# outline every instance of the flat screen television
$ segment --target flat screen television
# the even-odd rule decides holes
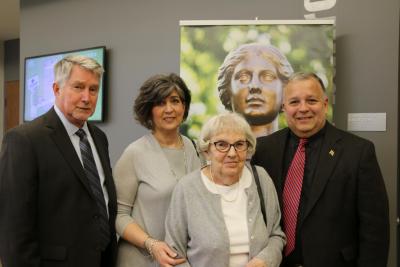
[[[43,114],[49,110],[54,105],[54,96],[52,86],[54,79],[54,72],[53,67],[59,60],[71,54],[84,55],[93,58],[105,68],[105,46],[100,46],[98,47],[89,48],[50,54],[42,55],[25,58],[24,71],[24,106],[23,121],[30,121]],[[100,85],[96,109],[93,115],[88,119],[91,121],[104,121],[104,93],[105,95],[104,83],[105,75],[103,75]]]

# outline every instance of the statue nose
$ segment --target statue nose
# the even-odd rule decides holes
[[[261,88],[258,86],[259,87],[255,86],[252,85],[249,90],[251,94],[260,94],[261,92]]]
[[[261,93],[261,87],[262,87],[259,79],[255,76],[253,76],[253,77],[250,84],[249,83],[250,93]]]

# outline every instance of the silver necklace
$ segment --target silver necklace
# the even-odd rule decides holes
[[[224,200],[227,202],[234,202],[238,199],[240,188],[240,177],[238,181],[238,182],[235,196],[231,199],[226,198],[224,194],[219,191],[218,186],[214,180],[213,174],[212,171],[211,165],[209,165],[210,169],[210,173],[211,179],[214,185],[217,192],[222,198]]]
[[[185,149],[185,145],[182,137],[179,133],[179,140],[180,140],[183,152],[184,159],[185,175],[188,173],[187,159]]]
[[[186,155],[184,142],[182,137],[179,133],[179,139],[183,153],[184,161],[184,174],[185,176],[188,172],[187,159]],[[174,176],[176,180],[180,180],[179,179],[177,175],[173,169],[172,169],[171,165],[167,159],[169,167],[171,172]]]

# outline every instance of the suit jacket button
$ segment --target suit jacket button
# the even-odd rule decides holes
[[[99,217],[98,215],[93,215],[93,217],[96,221]]]

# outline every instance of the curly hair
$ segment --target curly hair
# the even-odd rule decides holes
[[[152,109],[154,106],[159,104],[175,90],[176,90],[181,100],[184,104],[185,108],[183,119],[184,120],[187,118],[189,111],[191,100],[191,95],[190,91],[184,81],[178,75],[174,73],[167,74],[169,75],[159,74],[155,75],[146,80],[140,88],[139,90],[139,94],[135,100],[133,108],[134,114],[135,119],[142,125],[148,129],[153,129],[152,114]]]
[[[237,65],[244,60],[251,54],[255,54],[272,63],[275,67],[278,73],[279,78],[285,85],[293,71],[292,66],[284,55],[274,46],[256,43],[251,43],[242,45],[235,49],[230,51],[223,62],[218,71],[218,77],[217,86],[222,104],[224,105],[227,110],[232,110],[232,105],[231,100],[232,96],[231,87],[231,82],[232,76]]]

